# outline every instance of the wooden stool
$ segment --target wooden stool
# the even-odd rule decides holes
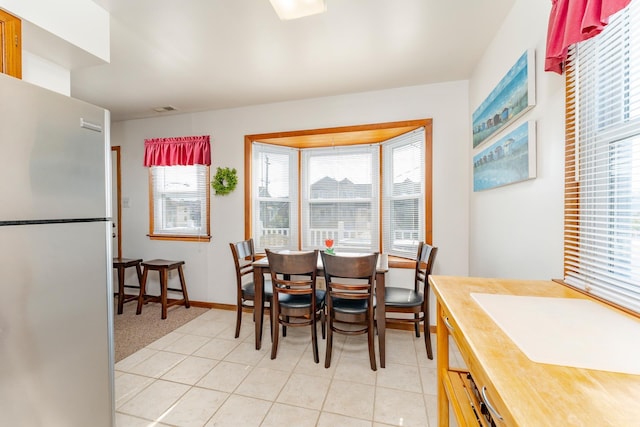
[[[182,266],[186,263],[183,261],[174,261],[159,259],[142,262],[143,272],[136,314],[140,314],[142,310],[142,305],[150,301],[161,302],[162,306],[162,319],[166,319],[167,315],[167,308],[174,305],[183,304],[186,308],[190,307]],[[159,271],[160,281],[160,288],[161,292],[160,296],[152,296],[146,295],[146,287],[147,275],[149,270]],[[177,268],[182,289],[168,288],[168,272]],[[167,302],[167,291],[183,292],[183,299]]]
[[[122,314],[123,310],[123,304],[130,301],[138,299],[139,295],[125,295],[125,287],[139,289],[142,282],[142,276],[141,265],[142,259],[117,258],[117,257],[113,259],[113,268],[117,268],[118,282],[118,290],[117,294],[118,298],[118,303],[117,314]],[[130,267],[135,267],[138,279],[138,285],[125,285],[125,269]]]

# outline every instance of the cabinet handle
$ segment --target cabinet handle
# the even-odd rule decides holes
[[[448,317],[444,317],[443,319],[444,323],[447,328],[448,329],[453,332],[454,330],[453,326],[449,323]]]
[[[482,397],[484,402],[488,408],[495,416],[498,420],[502,421],[504,420],[503,418],[491,404],[486,394],[486,386],[483,386],[481,390]]]

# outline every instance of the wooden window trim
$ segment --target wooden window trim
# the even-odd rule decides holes
[[[424,126],[425,132],[425,151],[424,155],[425,163],[425,193],[424,197],[425,209],[425,242],[431,245],[433,236],[432,223],[432,205],[433,201],[432,178],[433,161],[432,132],[432,119],[413,120],[351,126],[261,134],[245,135],[244,157],[245,155],[244,168],[245,238],[252,237],[252,193],[251,189],[252,181],[252,146],[255,141],[294,148],[312,148],[379,143]],[[380,224],[379,231],[380,252],[382,250],[382,224]],[[405,263],[397,261],[397,265],[406,268]],[[380,194],[382,194],[382,179],[380,185]],[[395,257],[400,261],[400,257]]]
[[[576,105],[576,94],[569,89],[573,86],[572,80],[576,78],[574,68],[570,63],[566,63],[565,76],[565,184],[564,193],[565,197],[564,204],[564,245],[563,276],[566,277],[569,269],[569,263],[567,247],[567,243],[571,242],[571,246],[577,247],[579,244],[579,232],[569,230],[579,230],[579,213],[580,209],[579,200],[571,195],[580,193],[580,185],[578,180],[576,180],[576,144],[577,132],[575,119]]]
[[[0,9],[0,72],[21,79],[22,77],[22,44],[21,23],[20,19]]]

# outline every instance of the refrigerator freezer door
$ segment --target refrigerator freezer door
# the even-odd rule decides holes
[[[0,169],[0,179],[3,201],[0,205],[0,221],[82,218],[100,218],[111,217],[107,212],[107,175],[108,149],[107,136],[109,123],[105,124],[106,110],[38,87],[0,73],[0,92],[4,101],[0,103],[0,152],[3,158],[3,165]]]
[[[113,388],[112,306],[111,272],[107,237],[110,225],[107,221],[89,223],[12,226],[0,227],[0,257],[2,264],[0,283],[0,405],[0,426],[113,426]]]

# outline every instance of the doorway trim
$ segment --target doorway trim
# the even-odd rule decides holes
[[[117,241],[118,253],[116,254],[118,258],[122,258],[122,247],[121,224],[122,214],[121,191],[121,163],[120,146],[112,146],[110,151],[115,152],[116,157],[115,168],[116,207],[115,206],[117,223],[116,228],[116,237]]]

